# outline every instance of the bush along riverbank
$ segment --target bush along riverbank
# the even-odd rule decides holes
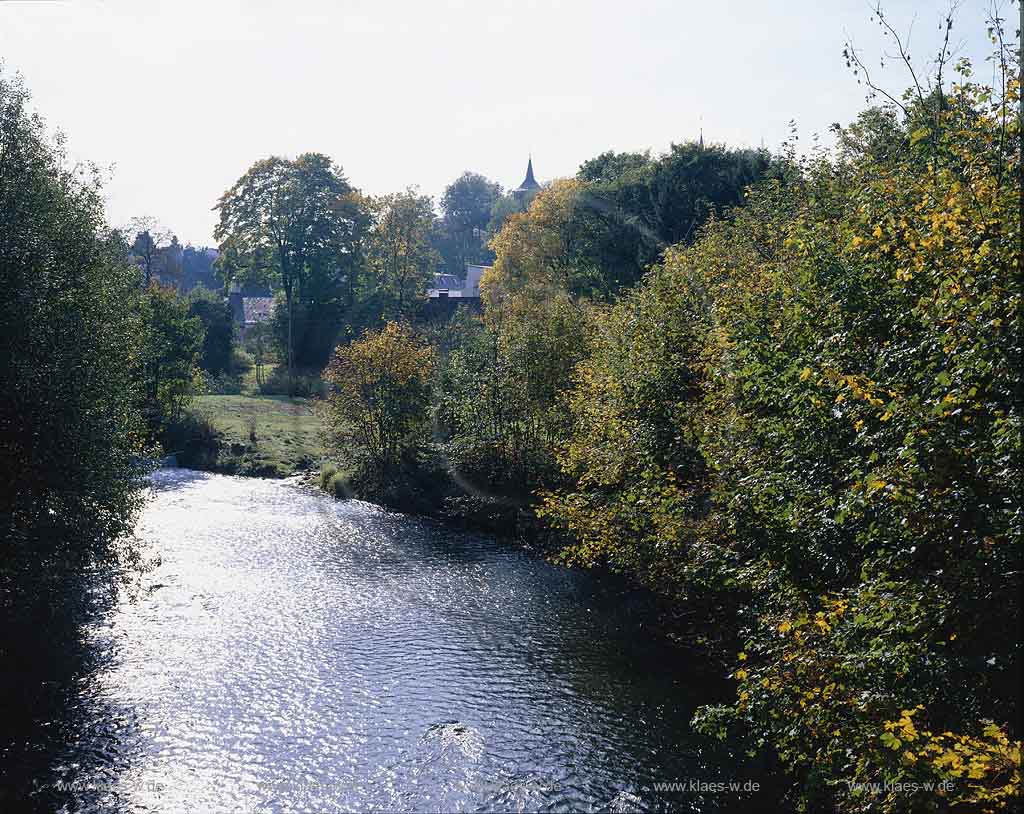
[[[481,494],[452,472],[443,456],[435,451],[432,455],[422,456],[417,460],[402,462],[399,467],[386,470],[365,466],[355,470],[329,462],[323,464],[314,482],[322,490],[336,499],[357,499],[375,503],[396,511],[431,518],[453,528],[479,532],[514,541],[527,549],[539,552],[554,552],[564,543],[564,538],[537,518],[532,502],[509,496]]]

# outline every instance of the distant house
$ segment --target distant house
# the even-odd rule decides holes
[[[241,287],[236,283],[231,286],[228,299],[234,319],[239,328],[239,333],[243,341],[247,332],[255,325],[272,318],[274,309],[274,300],[269,289],[256,287]]]
[[[466,264],[464,279],[460,279],[454,275],[442,273],[436,274],[433,285],[427,292],[428,299],[454,299],[479,301],[480,295],[480,281],[483,274],[490,266]]]

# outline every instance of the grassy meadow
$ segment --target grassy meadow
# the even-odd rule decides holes
[[[208,423],[216,433],[217,447],[209,449],[204,468],[246,475],[270,477],[283,477],[319,467],[324,451],[320,422],[314,412],[312,400],[278,395],[204,395],[196,397],[193,408],[196,417]]]

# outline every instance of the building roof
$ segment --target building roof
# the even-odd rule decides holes
[[[242,297],[243,315],[243,322],[246,324],[253,324],[267,319],[272,315],[274,302],[273,297]]]
[[[515,192],[541,189],[540,188],[540,184],[535,180],[532,164],[532,156],[530,156],[528,160],[528,164],[525,178],[519,187]]]
[[[432,286],[427,291],[428,298],[437,298],[442,296],[467,299],[480,299],[480,279],[490,266],[467,263],[465,267],[465,278],[461,279],[454,275],[443,273],[435,273]]]

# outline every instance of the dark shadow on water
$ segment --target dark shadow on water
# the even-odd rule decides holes
[[[59,598],[36,602],[34,608],[4,613],[0,621],[0,760],[0,812],[43,812],[118,809],[113,782],[126,765],[124,743],[132,741],[134,715],[131,710],[122,709],[105,698],[97,677],[116,655],[115,645],[103,637],[104,620],[111,613],[113,600],[110,590],[95,591],[96,580],[65,585]],[[98,724],[117,728],[118,749],[98,747],[95,733],[86,731]],[[113,747],[114,731],[107,741]]]

